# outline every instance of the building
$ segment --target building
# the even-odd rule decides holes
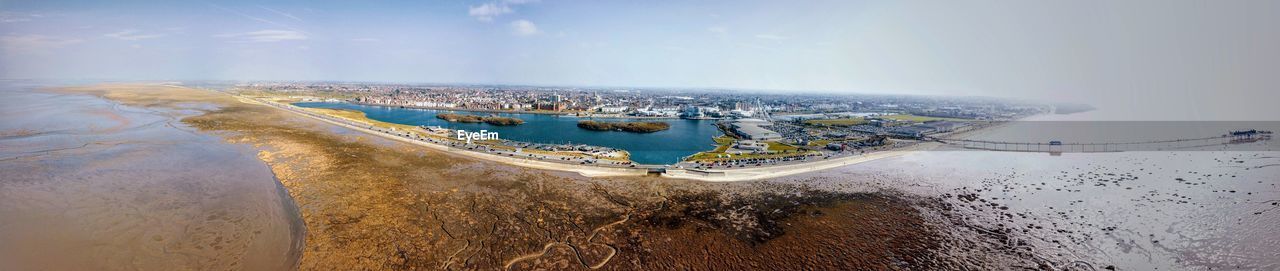
[[[759,142],[752,140],[739,140],[732,146],[734,147],[725,152],[739,154],[744,153],[748,153],[763,152],[768,150],[768,144]]]
[[[547,103],[543,102],[545,103],[538,103],[536,108],[539,110],[552,111],[561,111],[565,109],[565,105],[561,103]]]
[[[624,112],[629,108],[626,106],[603,106],[598,108],[599,112],[604,113],[620,113]]]
[[[734,133],[742,137],[752,140],[762,141],[777,140],[781,139],[782,137],[779,133],[760,127],[771,124],[767,121],[758,119],[739,119],[730,125]]]
[[[935,132],[936,128],[922,125],[912,125],[914,126],[896,127],[889,129],[889,134],[899,136],[905,137],[918,138],[922,137],[927,134]]]
[[[680,117],[694,119],[712,117],[719,117],[720,115],[719,109],[714,107],[693,106],[689,106],[680,111]]]

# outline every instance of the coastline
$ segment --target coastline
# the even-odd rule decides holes
[[[664,170],[659,176],[666,178],[693,180],[711,182],[730,182],[747,181],[787,176],[811,172],[898,156],[914,151],[934,148],[940,145],[933,142],[923,142],[902,149],[881,151],[855,156],[841,157],[833,159],[785,165],[776,165],[737,169],[695,170],[671,167]],[[648,166],[628,167],[611,167],[587,165],[578,165],[504,156],[455,148],[438,144],[430,143],[394,135],[314,116],[301,112],[301,108],[287,103],[279,103],[280,107],[247,97],[232,95],[241,100],[277,108],[310,118],[356,131],[398,141],[474,158],[529,168],[577,173],[586,177],[648,176],[650,171]],[[280,108],[286,106],[291,108]]]

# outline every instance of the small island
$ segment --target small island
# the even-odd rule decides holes
[[[602,131],[621,131],[637,133],[650,133],[670,129],[670,124],[663,122],[602,122],[587,120],[577,122],[578,127],[589,130]]]
[[[500,117],[494,116],[486,117],[473,115],[446,113],[440,113],[435,117],[450,122],[473,123],[485,123],[498,126],[509,126],[520,125],[524,123],[522,119],[507,117]]]

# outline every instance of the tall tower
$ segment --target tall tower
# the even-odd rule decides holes
[[[759,111],[759,115],[760,113],[762,119],[767,121],[771,121],[770,118],[768,110],[763,105],[760,99],[757,97],[754,102],[753,106],[755,110]]]

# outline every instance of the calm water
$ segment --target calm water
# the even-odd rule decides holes
[[[606,132],[585,130],[577,127],[575,123],[586,118],[554,115],[506,113],[460,112],[441,110],[415,109],[326,102],[305,102],[293,104],[302,107],[358,110],[365,113],[370,118],[375,120],[401,124],[439,126],[451,129],[461,129],[471,131],[487,130],[496,132],[504,139],[534,143],[584,144],[622,149],[630,152],[632,161],[643,164],[670,164],[678,162],[683,157],[714,148],[713,138],[722,134],[714,125],[714,121],[702,120],[666,119],[660,120],[671,124],[671,129],[653,133],[643,134],[624,132]],[[443,112],[479,115],[495,115],[518,118],[524,120],[526,124],[515,126],[497,126],[481,123],[453,123],[437,119],[436,115]],[[631,119],[601,119],[605,121],[642,121]]]

